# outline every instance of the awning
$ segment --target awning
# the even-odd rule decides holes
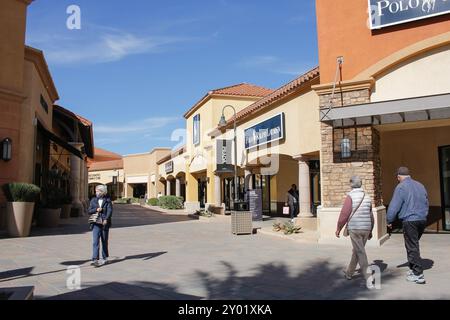
[[[437,95],[395,100],[332,108],[331,109],[325,108],[320,110],[320,121],[331,124],[335,127],[344,127],[358,125],[376,125],[429,120],[450,119],[450,93]]]
[[[54,142],[68,151],[74,155],[84,160],[84,158],[81,152],[77,149],[53,133],[48,130],[38,121],[37,122],[37,127],[42,133],[45,136],[50,140]]]

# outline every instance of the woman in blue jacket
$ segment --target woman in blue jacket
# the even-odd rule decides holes
[[[91,227],[93,235],[93,246],[92,265],[97,267],[107,263],[109,255],[108,246],[109,230],[111,226],[111,219],[113,211],[113,208],[111,200],[107,195],[107,187],[104,185],[100,185],[96,187],[96,196],[90,202],[88,212],[90,216]],[[100,239],[102,244],[102,254],[103,262],[99,263],[99,255]]]

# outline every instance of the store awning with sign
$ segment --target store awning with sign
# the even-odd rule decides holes
[[[78,157],[82,159],[84,159],[84,158],[81,152],[77,149],[64,140],[45,128],[41,123],[40,121],[37,121],[37,127],[40,132],[46,137],[50,140],[67,150],[69,152]]]
[[[410,122],[432,120],[450,119],[450,93],[437,95],[395,100],[332,108],[324,108],[320,110],[320,121],[331,124],[335,127],[346,127],[358,125],[378,125]]]

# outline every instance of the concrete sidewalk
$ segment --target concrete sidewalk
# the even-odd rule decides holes
[[[167,215],[137,206],[127,205],[116,205],[110,239],[111,264],[98,268],[89,266],[91,254],[91,235],[84,219],[70,219],[55,230],[33,229],[31,237],[19,239],[0,238],[0,287],[35,286],[35,299],[252,299],[450,299],[450,257],[448,253],[450,239],[449,235],[424,235],[420,245],[426,268],[427,285],[418,285],[405,282],[406,255],[401,235],[394,235],[382,248],[368,248],[369,260],[379,266],[382,272],[381,290],[368,290],[360,276],[350,281],[344,280],[342,271],[350,260],[351,249],[314,243],[301,243],[259,233],[246,236],[236,236],[231,234],[229,217],[195,220],[182,216]],[[81,267],[81,290],[69,290],[66,285],[67,277],[67,266],[77,265]]]

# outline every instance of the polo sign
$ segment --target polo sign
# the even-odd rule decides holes
[[[369,0],[369,5],[370,23],[371,29],[379,29],[385,27],[404,23],[417,20],[450,13],[450,0]]]
[[[284,139],[284,113],[281,113],[273,117],[257,124],[249,128],[245,129],[245,148],[249,149],[257,146]]]

